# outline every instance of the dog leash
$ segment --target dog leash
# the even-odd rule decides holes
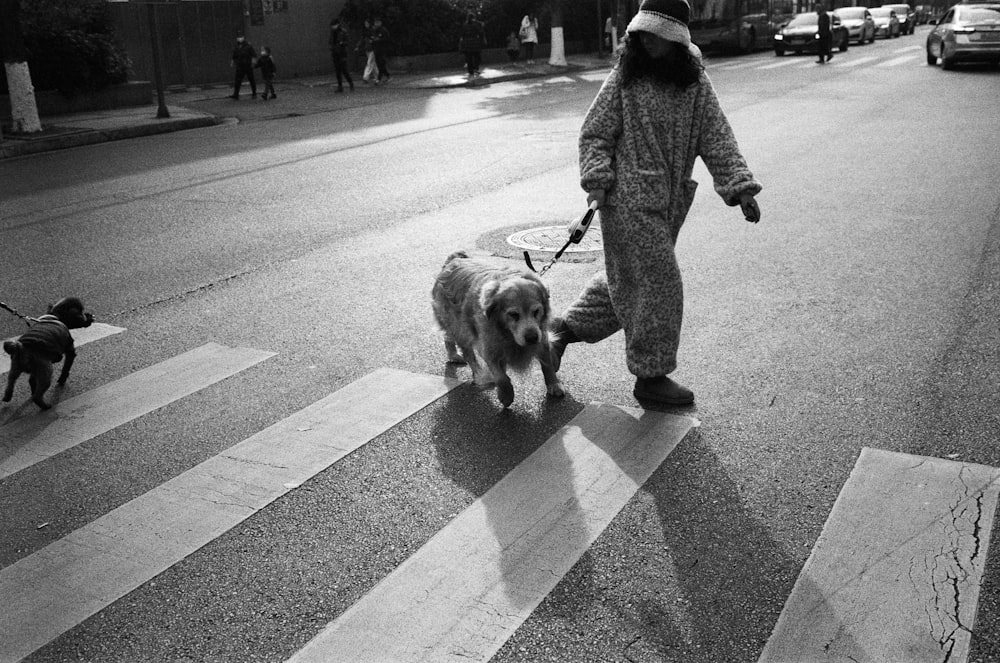
[[[569,238],[559,251],[558,250],[554,256],[548,264],[544,266],[540,271],[534,269],[528,250],[523,252],[524,259],[527,266],[531,271],[535,272],[541,277],[551,268],[571,244],[578,244],[583,238],[590,226],[590,224],[598,207],[598,203],[594,200],[583,215],[568,227]]]
[[[14,315],[20,318],[29,326],[36,320],[20,313],[15,309],[11,307],[4,302],[0,301],[0,307],[8,311]]]

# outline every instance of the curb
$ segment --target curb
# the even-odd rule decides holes
[[[217,125],[223,122],[224,118],[206,115],[202,117],[180,119],[156,124],[144,124],[105,130],[86,130],[68,135],[56,136],[46,139],[28,141],[6,138],[0,145],[0,159],[9,158],[112,141]]]

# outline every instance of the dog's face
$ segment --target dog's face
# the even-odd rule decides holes
[[[517,345],[522,347],[537,344],[544,338],[550,313],[548,291],[539,278],[529,273],[500,281],[493,281],[484,288],[481,295],[481,304],[487,318],[499,327],[509,332]]]
[[[57,317],[67,328],[72,329],[87,327],[91,325],[94,319],[92,314],[84,311],[84,306],[81,300],[75,297],[68,297],[59,300],[55,304],[48,307],[48,313]]]

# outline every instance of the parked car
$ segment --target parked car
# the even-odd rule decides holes
[[[931,19],[934,10],[932,5],[925,5],[916,5],[915,9],[916,17],[916,23],[919,25],[927,24]]]
[[[1000,4],[961,4],[953,6],[929,33],[926,44],[927,59],[928,65],[935,65],[939,57],[944,70],[952,69],[956,62],[986,61],[1000,67]]]
[[[870,11],[874,21],[876,30],[876,37],[894,38],[900,36],[900,28],[897,16],[893,9],[881,7],[879,8],[872,8]]]
[[[900,34],[913,34],[916,26],[916,13],[914,9],[907,4],[883,4],[883,8],[887,7],[895,11],[900,25]]]
[[[787,51],[793,51],[798,54],[805,52],[818,53],[818,40],[817,36],[818,22],[818,15],[815,11],[797,14],[786,24],[777,31],[774,36],[774,51],[777,56],[782,56]],[[841,23],[841,19],[832,13],[831,18],[832,41],[833,46],[843,52],[848,49],[849,39],[848,31]]]
[[[848,31],[849,39],[853,40],[860,44],[875,42],[875,23],[867,7],[843,7],[834,10],[833,14],[839,18],[842,24]]]

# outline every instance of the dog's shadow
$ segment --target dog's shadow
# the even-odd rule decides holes
[[[63,399],[64,385],[54,385],[46,393],[47,400],[52,407],[47,410],[40,409],[30,398],[30,393],[19,398],[16,388],[10,403],[0,401],[0,428],[26,417],[39,416],[52,413]],[[6,381],[5,374],[2,380]]]
[[[515,378],[516,393],[513,405],[505,410],[499,403],[493,389],[476,386],[471,382],[469,370],[460,365],[447,365],[444,376],[467,381],[443,398],[432,423],[432,438],[438,463],[443,475],[467,492],[473,499],[481,499],[492,534],[496,538],[499,557],[494,568],[487,570],[498,577],[510,606],[520,609],[532,603],[524,593],[524,551],[510,544],[524,534],[530,536],[538,532],[520,532],[532,518],[531,513],[519,518],[511,503],[509,487],[503,490],[490,491],[543,445],[586,406],[569,395],[562,398],[547,398],[545,390],[533,374]],[[532,467],[538,476],[528,476],[525,490],[537,485],[561,484],[571,480],[574,471],[572,459],[558,445],[545,451],[545,461]],[[567,532],[566,536],[583,536],[583,533]]]

